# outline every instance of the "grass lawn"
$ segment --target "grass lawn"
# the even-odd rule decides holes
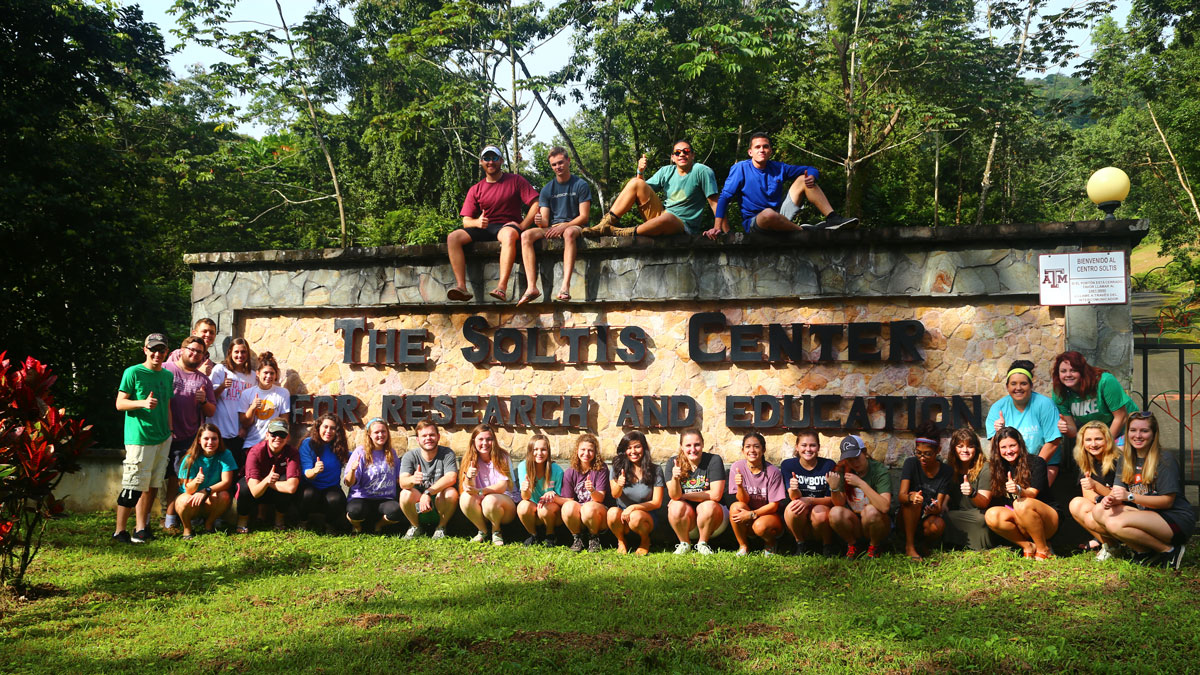
[[[575,555],[566,550],[472,544],[463,539],[402,541],[394,537],[331,537],[298,531],[202,536],[189,543],[170,537],[140,546],[111,546],[112,514],[95,514],[54,521],[28,580],[43,585],[43,596],[29,602],[0,597],[0,672],[375,672],[466,673],[479,672],[900,672],[959,671],[1044,673],[1069,668],[1081,671],[1194,672],[1200,667],[1200,569],[1190,551],[1181,573],[1136,567],[1120,560],[1097,564],[1089,554],[1035,563],[1008,551],[936,554],[922,565],[897,555],[853,562],[788,556],[739,558],[725,552],[709,557],[656,553],[642,560],[607,552]]]

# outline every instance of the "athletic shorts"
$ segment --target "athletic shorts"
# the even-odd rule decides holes
[[[782,216],[794,222],[799,212],[800,208],[791,198],[790,193],[785,193],[783,201],[778,211]],[[747,233],[774,236],[791,234],[787,231],[765,230],[758,228],[756,224],[757,214],[747,219],[743,219],[743,225]]]
[[[711,536],[714,537],[720,536],[728,527],[730,520],[730,514],[728,506],[721,504],[721,508],[723,512],[724,516],[722,524],[713,532]],[[694,539],[699,537],[699,533],[698,524],[689,532],[689,537]]]
[[[474,227],[466,228],[459,228],[469,235],[473,243],[488,242],[493,242],[498,241],[498,235],[500,231],[506,227],[514,228],[518,233],[522,232],[519,227],[509,224],[494,225],[490,223],[487,228]]]
[[[162,487],[169,463],[170,438],[156,445],[126,445],[121,485],[122,489],[134,490],[142,492]]]

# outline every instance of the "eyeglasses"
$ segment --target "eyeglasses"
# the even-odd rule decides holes
[[[185,351],[194,354],[203,354],[205,350],[198,349],[193,347],[189,347],[184,350]]]
[[[681,149],[673,151],[673,156],[684,156],[691,155],[693,151],[685,148],[686,149]]]
[[[938,453],[935,451],[916,451],[915,453],[917,457],[929,458],[936,457]]]

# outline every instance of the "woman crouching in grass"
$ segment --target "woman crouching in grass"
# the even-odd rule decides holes
[[[1020,432],[1011,427],[1003,427],[993,435],[990,467],[991,479],[992,505],[985,514],[986,522],[993,532],[1021,547],[1024,557],[1042,560],[1053,557],[1048,541],[1059,528],[1058,514],[1052,506],[1038,497],[1048,493],[1047,462],[1036,454],[1029,455]]]
[[[639,545],[635,551],[637,555],[648,555],[652,531],[658,526],[665,487],[665,481],[661,470],[652,460],[648,441],[640,431],[630,431],[623,436],[618,445],[616,455],[612,463],[611,494],[616,500],[616,506],[609,508],[607,518],[609,527],[618,541],[618,552],[625,553],[629,550],[625,539],[630,531],[640,537]]]
[[[1093,511],[1096,521],[1110,536],[1136,551],[1133,561],[1137,564],[1178,568],[1183,557],[1185,545],[1195,528],[1195,511],[1185,497],[1178,464],[1175,458],[1161,450],[1159,442],[1159,428],[1156,418],[1150,412],[1134,412],[1129,415],[1125,429],[1125,442],[1112,490]]]
[[[953,483],[953,476],[951,468],[939,460],[940,434],[935,425],[925,422],[916,429],[915,456],[907,459],[902,466],[899,494],[900,508],[905,536],[905,552],[911,560],[919,561],[924,559],[917,547],[918,529],[925,546],[931,546],[942,539],[945,529],[943,516]]]
[[[521,500],[517,507],[517,516],[530,536],[523,542],[527,547],[538,543],[538,527],[545,527],[545,537],[540,542],[545,546],[553,546],[555,542],[555,528],[561,521],[561,508],[555,499],[562,491],[564,471],[552,460],[548,437],[536,433],[528,443],[526,457],[517,467],[518,483],[521,489]]]
[[[571,551],[578,553],[585,547],[584,536],[588,539],[586,546],[589,552],[599,552],[602,547],[598,536],[607,526],[607,504],[609,492],[609,469],[599,455],[599,441],[593,434],[585,433],[578,437],[570,466],[563,474],[562,519],[573,536]]]
[[[307,524],[314,514],[324,518],[325,531],[331,532],[346,512],[346,497],[340,485],[343,469],[349,459],[350,452],[345,430],[338,418],[331,414],[322,414],[314,421],[308,437],[302,440],[298,448],[302,475],[301,500],[302,520]]]
[[[380,417],[369,420],[364,430],[363,444],[357,447],[347,462],[344,477],[345,484],[350,487],[347,516],[355,533],[361,533],[364,521],[375,520],[374,532],[379,532],[404,520],[398,500],[398,482],[399,462],[391,440],[389,429]]]
[[[1073,455],[1080,472],[1081,496],[1074,497],[1069,504],[1069,510],[1073,518],[1090,533],[1093,539],[1084,546],[1087,550],[1097,551],[1097,560],[1104,561],[1113,555],[1108,543],[1102,543],[1106,538],[1106,533],[1093,517],[1093,511],[1098,503],[1109,494],[1115,481],[1115,468],[1120,455],[1116,447],[1108,425],[1098,419],[1084,423],[1077,434]]]
[[[468,446],[463,459],[459,501],[460,509],[476,527],[478,532],[470,541],[481,543],[487,540],[490,525],[492,545],[503,546],[505,542],[500,528],[515,519],[520,495],[516,487],[515,474],[508,452],[499,446],[494,429],[488,424],[479,424],[472,431]]]
[[[195,517],[201,515],[205,518],[204,527],[206,533],[212,533],[217,519],[227,510],[231,502],[231,490],[234,485],[238,467],[232,453],[224,447],[219,428],[213,424],[203,423],[182,461],[178,474],[180,481],[180,492],[175,502],[176,510],[180,517],[185,541],[194,537],[191,521]]]
[[[966,547],[976,551],[992,548],[991,531],[987,525],[983,510],[991,505],[991,473],[989,463],[982,450],[979,437],[972,428],[959,428],[951,435],[951,466],[956,481],[961,481],[951,493],[946,517],[954,545]]]
[[[707,541],[712,537],[719,536],[728,526],[728,510],[721,502],[725,493],[727,476],[721,456],[703,451],[704,439],[699,429],[691,428],[681,433],[679,454],[668,460],[664,470],[670,502],[668,508],[668,521],[679,542],[674,551],[677,555],[687,554],[692,548],[690,542],[693,537],[697,538],[696,551],[704,556],[714,553]]]
[[[827,474],[835,470],[836,463],[832,459],[819,457],[820,445],[818,432],[809,430],[798,432],[794,456],[781,462],[780,468],[790,501],[783,511],[784,523],[796,540],[795,555],[804,555],[810,552],[809,541],[815,537],[822,545],[822,553],[827,556],[833,554],[832,537],[833,533],[828,520],[832,500],[827,481]]]
[[[744,556],[748,554],[750,534],[761,538],[764,543],[763,556],[774,555],[776,540],[783,530],[783,522],[779,515],[780,504],[787,496],[781,472],[777,467],[765,461],[765,438],[757,432],[750,432],[744,436],[742,443],[743,458],[733,463],[729,471],[729,493],[735,500],[729,509],[731,526],[739,545],[737,556]]]

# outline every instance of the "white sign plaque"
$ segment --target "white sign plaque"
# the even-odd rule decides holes
[[[1096,252],[1061,254],[1045,254],[1039,256],[1040,305],[1068,305],[1123,304],[1127,302],[1127,279],[1125,263],[1125,253],[1121,251],[1101,251]]]

